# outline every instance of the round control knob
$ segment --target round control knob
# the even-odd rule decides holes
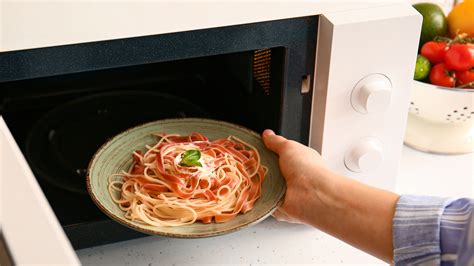
[[[383,161],[383,156],[382,143],[377,139],[372,137],[368,137],[361,140],[349,150],[346,152],[344,160],[346,167],[350,170],[354,172],[369,172],[376,169]]]
[[[351,102],[354,109],[358,112],[366,114],[367,113],[372,113],[381,112],[387,109],[390,104],[392,85],[389,79],[385,75],[379,74],[373,74],[364,78],[357,83],[352,92],[351,98]]]

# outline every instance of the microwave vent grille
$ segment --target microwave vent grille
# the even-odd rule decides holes
[[[271,77],[270,73],[271,67],[271,49],[260,49],[254,51],[253,60],[253,76],[254,78],[260,86],[264,93],[268,95],[270,94],[271,82]]]

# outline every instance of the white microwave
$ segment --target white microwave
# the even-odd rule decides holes
[[[316,1],[292,3],[264,2],[220,3],[100,2],[85,2],[6,2],[1,6],[3,14],[0,48],[0,86],[1,200],[0,227],[14,263],[79,263],[73,250],[143,236],[113,222],[98,211],[85,193],[84,169],[91,153],[107,138],[136,123],[146,122],[132,119],[139,116],[146,120],[174,117],[199,116],[225,120],[243,125],[257,131],[270,128],[285,136],[310,146],[318,151],[332,170],[378,187],[393,190],[402,147],[411,85],[421,25],[421,16],[406,2],[345,3]],[[151,117],[128,111],[128,121],[116,119],[141,102],[155,100],[177,107],[174,113],[154,113]],[[219,98],[233,95],[229,111],[200,99],[193,91]],[[68,211],[68,206],[83,210],[78,217]],[[78,134],[87,142],[76,141]]]

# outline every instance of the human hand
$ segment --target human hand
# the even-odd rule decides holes
[[[318,210],[308,210],[309,202],[320,201],[319,203],[323,203],[317,192],[317,188],[330,177],[332,173],[328,170],[318,152],[310,148],[295,141],[289,140],[281,136],[277,135],[271,130],[266,129],[262,134],[264,143],[268,149],[276,153],[279,157],[279,163],[281,171],[286,181],[287,188],[285,198],[283,204],[274,212],[273,216],[280,221],[285,221],[293,223],[304,223],[308,224],[312,222],[311,214]],[[315,207],[315,204],[310,205]]]
[[[265,130],[262,135],[266,147],[278,155],[280,168],[286,182],[287,188],[285,198],[282,205],[272,214],[277,220],[295,223],[302,223],[311,225],[354,246],[388,262],[393,259],[392,221],[399,195],[391,192],[368,186],[351,178],[331,172],[326,166],[318,152],[304,145],[277,135],[272,130]]]

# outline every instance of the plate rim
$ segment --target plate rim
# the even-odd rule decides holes
[[[94,203],[103,213],[116,222],[131,229],[151,235],[158,235],[168,237],[188,239],[210,237],[231,233],[258,223],[269,217],[276,209],[282,205],[286,191],[286,182],[284,181],[282,190],[275,205],[262,215],[256,219],[225,230],[205,233],[187,234],[172,233],[166,232],[155,231],[138,226],[116,215],[107,209],[100,201],[92,190],[91,183],[91,172],[92,166],[101,151],[114,140],[142,127],[153,124],[180,121],[203,121],[207,123],[222,124],[242,130],[258,138],[263,141],[260,134],[250,129],[243,126],[225,121],[203,118],[171,118],[167,119],[162,119],[140,124],[125,130],[110,138],[106,142],[100,146],[91,158],[87,167],[86,184],[87,192]],[[283,176],[280,171],[280,177],[284,180]]]

